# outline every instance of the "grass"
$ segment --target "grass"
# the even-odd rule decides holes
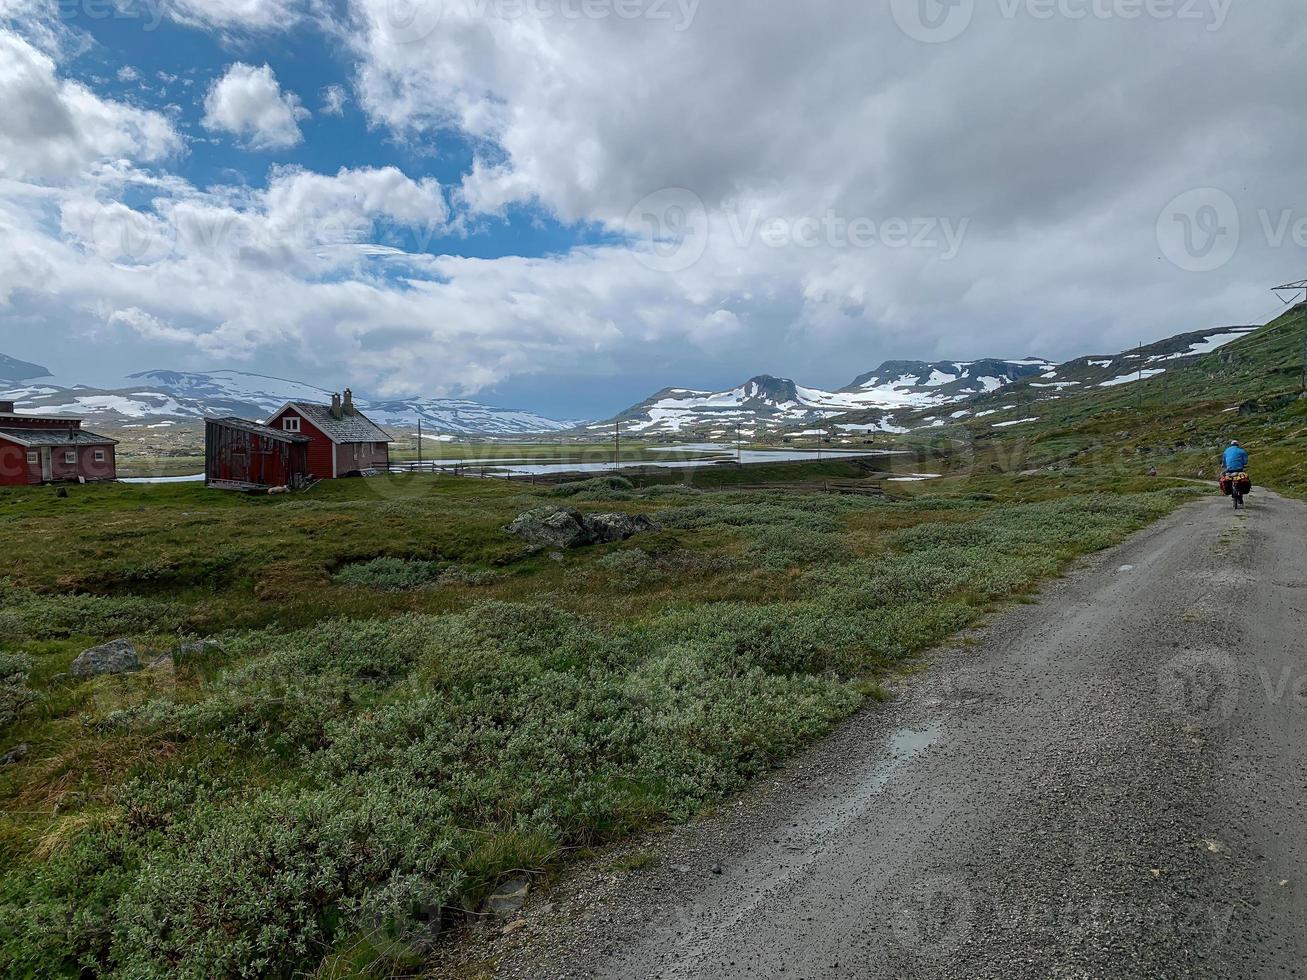
[[[712,805],[885,691],[882,680],[1007,597],[1026,594],[1076,556],[1108,545],[1178,505],[1188,491],[1102,492],[1092,479],[1068,490],[1046,480],[980,481],[966,492],[919,490],[907,499],[591,482],[562,492],[486,481],[415,477],[324,484],[303,497],[249,498],[190,486],[74,488],[66,500],[40,490],[0,491],[0,519],[14,548],[0,597],[0,634],[14,638],[0,662],[0,750],[25,741],[29,756],[0,772],[0,854],[5,861],[0,967],[6,975],[207,976],[414,972],[430,953],[431,941],[512,872],[548,870],[569,853]],[[526,552],[501,529],[517,512],[549,503],[655,514],[664,531],[555,558]],[[67,665],[86,644],[128,634],[151,659],[197,634],[216,638],[210,649],[135,674],[74,682]]]

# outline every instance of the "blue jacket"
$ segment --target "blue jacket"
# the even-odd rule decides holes
[[[1237,472],[1246,470],[1249,463],[1249,455],[1242,447],[1232,446],[1225,450],[1224,459],[1224,464],[1227,471]]]

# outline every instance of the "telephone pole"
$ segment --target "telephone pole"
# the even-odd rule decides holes
[[[420,417],[417,422],[418,429],[417,450],[418,471],[421,472],[423,460],[423,444],[422,421]]]
[[[620,470],[620,420],[615,421],[614,442],[614,471]]]

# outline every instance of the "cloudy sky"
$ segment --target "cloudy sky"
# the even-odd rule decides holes
[[[1307,275],[1307,205],[1302,192],[1307,25],[1299,0],[392,0],[0,0],[0,353],[49,365],[61,380],[103,383],[144,368],[247,369],[381,394],[469,395],[573,417],[606,415],[667,384],[721,388],[763,371],[836,387],[890,357],[1068,356],[1111,351],[1187,329],[1268,320],[1278,304],[1268,287]]]

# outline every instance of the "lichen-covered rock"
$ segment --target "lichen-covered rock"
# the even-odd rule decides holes
[[[661,526],[645,515],[630,515],[619,513],[588,515],[585,520],[596,542],[605,543],[624,541],[640,533],[662,530]]]
[[[507,532],[521,538],[533,546],[544,548],[577,548],[593,543],[593,538],[584,518],[577,510],[543,508],[526,512],[518,517],[506,528]]]
[[[79,679],[105,674],[117,674],[142,670],[135,645],[129,640],[121,639],[84,650],[71,665],[71,674]]]
[[[600,543],[611,543],[625,540],[639,533],[661,530],[661,526],[645,515],[629,515],[620,513],[584,514],[574,509],[541,508],[524,513],[506,527],[506,531],[521,538],[536,547],[572,549]]]

